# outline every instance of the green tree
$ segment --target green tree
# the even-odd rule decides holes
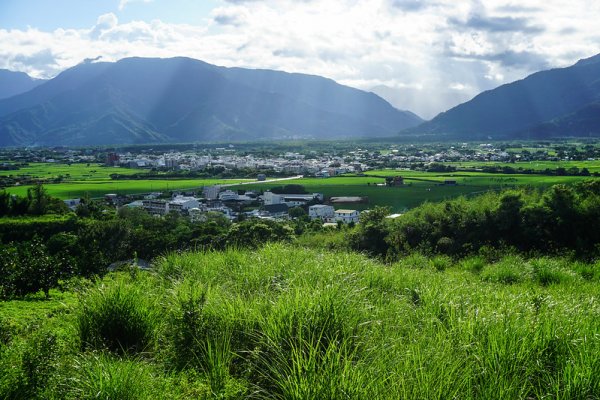
[[[389,227],[385,218],[390,214],[390,208],[377,206],[367,212],[361,213],[360,223],[356,229],[352,230],[349,234],[349,239],[350,245],[353,249],[366,252],[374,256],[386,256],[389,246],[386,240],[389,233]]]
[[[305,210],[301,207],[292,207],[288,212],[290,217],[294,218],[295,219],[302,219],[305,217],[307,217],[307,214]]]
[[[28,294],[34,294],[42,290],[48,299],[50,289],[56,286],[63,273],[61,263],[55,258],[50,256],[45,245],[37,238],[34,240],[4,247],[0,252],[0,269],[1,283],[0,293],[5,297],[22,297]]]
[[[29,200],[29,213],[33,215],[42,215],[46,214],[50,201],[50,197],[47,193],[42,184],[37,184],[27,190],[27,196]]]
[[[4,216],[9,215],[10,211],[10,194],[3,190],[3,191],[0,192],[0,217]]]

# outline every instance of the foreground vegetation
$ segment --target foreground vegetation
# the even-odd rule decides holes
[[[389,209],[375,207],[354,227],[324,228],[301,212],[290,222],[248,220],[232,224],[219,215],[210,215],[200,224],[173,213],[159,219],[138,210],[124,208],[115,214],[87,199],[72,213],[64,214],[40,187],[21,200],[3,196],[6,217],[0,218],[0,312],[0,398],[13,399],[439,399],[543,399],[600,399],[600,230],[600,181],[592,179],[572,185],[555,185],[548,189],[528,187],[422,205],[395,219],[386,218]],[[135,266],[140,256],[153,261],[152,269],[142,270]],[[127,260],[108,273],[109,262]]]
[[[287,245],[269,245],[261,249],[177,254],[160,259],[155,272],[127,271],[111,274],[96,283],[79,283],[76,295],[57,296],[53,304],[32,312],[40,302],[35,298],[0,308],[2,340],[0,347],[0,398],[134,399],[163,398],[379,399],[518,398],[590,399],[600,397],[600,347],[599,264],[574,263],[567,259],[543,257],[528,259],[512,254],[489,260],[476,255],[457,262],[445,257],[426,258],[415,253],[387,266],[358,254],[312,250]]]

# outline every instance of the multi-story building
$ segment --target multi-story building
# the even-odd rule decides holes
[[[319,205],[313,205],[309,207],[309,214],[308,214],[311,219],[320,219],[325,222],[333,219],[335,215],[335,211],[333,206],[327,205],[317,204]]]
[[[203,189],[203,196],[208,200],[213,200],[217,199],[221,188],[217,185],[213,186],[205,186]]]
[[[237,192],[230,190],[226,190],[218,194],[218,196],[219,200],[224,201],[234,201],[238,200],[239,196]]]
[[[172,211],[178,212],[183,214],[189,212],[187,211],[193,208],[199,208],[199,204],[198,200],[192,197],[178,196],[171,200],[148,199],[142,201],[143,208],[149,213],[155,215],[165,215]]]
[[[335,213],[334,218],[336,222],[339,221],[344,222],[342,223],[348,224],[352,222],[357,223],[359,222],[359,211],[355,210],[351,210],[341,209],[340,210],[336,210]]]

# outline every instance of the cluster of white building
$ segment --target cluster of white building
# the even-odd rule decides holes
[[[251,191],[241,195],[231,190],[223,190],[218,186],[204,187],[203,193],[204,199],[189,196],[177,195],[170,199],[161,199],[155,194],[148,195],[143,200],[132,203],[129,205],[141,207],[151,214],[159,216],[163,216],[171,212],[177,212],[184,215],[188,215],[193,221],[202,221],[207,212],[219,212],[233,220],[238,216],[231,208],[225,205],[234,202],[261,203],[261,208],[245,213],[250,217],[277,219],[289,219],[289,209],[296,207],[308,208],[308,215],[310,219],[317,219],[325,223],[336,223],[340,221],[347,224],[359,222],[359,211],[342,209],[336,211],[332,205],[319,204],[324,200],[322,193],[300,194],[278,194],[268,191],[261,196]]]
[[[307,158],[303,155],[296,153],[287,153],[282,156],[270,158],[259,158],[252,155],[239,156],[234,154],[217,155],[213,156],[184,153],[169,153],[161,155],[138,155],[130,153],[119,154],[111,153],[107,158],[107,165],[119,165],[131,168],[165,168],[185,170],[202,170],[208,167],[222,167],[226,169],[241,169],[272,170],[279,173],[300,174],[306,174],[323,177],[327,177],[347,173],[363,171],[367,169],[366,165],[356,161],[348,163],[341,157],[332,156],[324,157]],[[330,165],[337,165],[335,168]]]

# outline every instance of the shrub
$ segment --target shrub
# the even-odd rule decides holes
[[[543,286],[548,286],[548,285],[561,283],[569,281],[573,279],[573,275],[566,270],[562,268],[556,260],[547,258],[542,258],[529,261],[533,270],[533,277],[536,282]]]
[[[480,274],[486,264],[483,258],[479,256],[472,257],[466,258],[460,261],[460,267],[475,274]]]
[[[515,256],[507,256],[498,262],[498,263],[487,266],[483,271],[481,275],[483,280],[499,283],[508,284],[512,284],[521,282],[525,280],[529,271],[526,264],[522,258]]]
[[[146,350],[151,344],[158,321],[159,316],[157,307],[153,304],[153,300],[140,282],[134,283],[126,281],[127,274],[118,275],[115,279],[105,281],[98,287],[89,291],[83,296],[77,315],[77,326],[82,348],[99,349],[107,349],[116,353],[131,352],[140,352]]]
[[[452,266],[452,260],[450,257],[446,256],[436,256],[432,258],[430,262],[434,269],[439,272],[443,272],[444,271],[448,268]]]

